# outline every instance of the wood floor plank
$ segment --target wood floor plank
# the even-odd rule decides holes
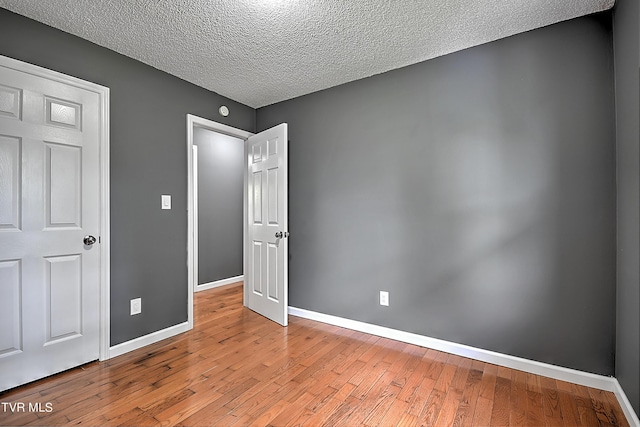
[[[489,400],[493,400],[495,393],[495,384],[496,386],[498,367],[492,364],[487,364],[483,371],[483,375],[480,392],[480,397]]]
[[[617,426],[622,424],[616,412],[612,407],[606,395],[607,393],[611,394],[613,393],[602,391],[604,390],[589,389],[589,394],[592,400],[594,410],[598,419],[602,425],[606,425]]]
[[[289,402],[283,401],[282,400],[277,402],[268,408],[258,417],[254,419],[249,418],[250,423],[243,424],[259,427],[269,425],[271,421],[290,406]],[[224,421],[223,419],[221,423],[223,425]]]
[[[307,420],[308,425],[326,425],[328,420],[333,414],[339,406],[343,404],[346,398],[349,397],[355,386],[349,383],[345,383],[343,387],[335,392],[329,400],[324,405],[312,411],[315,413]]]
[[[629,427],[629,423],[626,418],[620,406],[614,393],[610,392],[604,392],[605,397],[606,401],[605,407],[608,407],[617,422],[616,426],[617,425],[624,427]]]
[[[208,403],[214,401],[224,396],[220,393],[214,391],[209,393],[203,392],[199,393],[195,392],[190,396],[183,400],[171,406],[156,414],[156,418],[162,426],[171,426],[175,425],[199,411]]]
[[[394,384],[391,375],[387,377],[389,382],[386,388],[379,395],[369,415],[365,419],[363,425],[372,427],[379,425],[387,414],[401,388]],[[389,375],[393,372],[389,371],[388,370]]]
[[[283,328],[242,306],[242,286],[232,285],[196,294],[193,330],[104,362],[94,362],[0,394],[1,402],[52,402],[54,410],[50,413],[22,413],[0,412],[0,425],[93,426],[244,426],[248,425],[351,426],[505,426],[509,425],[586,426],[629,426],[613,393],[533,375],[462,357],[291,316],[288,328]]]
[[[473,426],[472,422],[474,411],[480,391],[480,386],[482,379],[483,371],[476,369],[478,367],[482,368],[483,367],[472,364],[463,392],[462,400],[455,416],[453,426],[460,427]]]
[[[581,425],[586,426],[601,426],[601,425],[594,410],[591,408],[583,406],[578,406],[579,417]]]
[[[417,416],[409,414],[408,412],[404,412],[401,419],[400,420],[396,425],[398,427],[414,427],[418,425],[419,424],[419,420]]]
[[[450,426],[454,425],[455,421],[455,417],[461,401],[463,393],[460,389],[451,387],[448,391],[437,419],[435,425]]]
[[[558,390],[558,395],[560,406],[562,413],[563,422],[565,426],[577,426],[581,425],[580,416],[575,400],[572,394],[566,391],[562,390]]]
[[[493,404],[491,418],[491,425],[500,426],[504,426],[509,425],[509,420],[511,408],[510,406],[511,386],[511,380],[507,379],[501,369],[499,369],[495,387],[495,394],[493,400]]]
[[[446,396],[446,392],[437,389],[433,389],[425,403],[423,408],[418,417],[419,422],[421,425],[430,426],[434,425],[439,415],[443,405]]]
[[[389,408],[384,416],[381,420],[377,425],[382,427],[385,426],[395,426],[400,424],[403,418],[403,416],[408,409],[409,405],[406,401],[400,400],[396,398],[391,403]]]
[[[572,384],[571,387],[575,394],[574,398],[576,403],[579,415],[579,419],[582,425],[589,426],[595,425],[599,426],[601,424],[594,409],[592,400],[591,399],[588,388],[582,385]]]
[[[480,396],[477,401],[472,422],[472,426],[490,426],[493,408],[493,400],[485,398]]]
[[[434,386],[434,389],[444,392],[446,392],[450,387],[457,369],[457,365],[445,364],[443,369]]]
[[[261,416],[270,407],[276,404],[280,398],[279,394],[280,386],[274,383],[270,383],[263,388],[260,393],[254,395],[249,398],[245,399],[243,403],[231,411],[232,414],[236,414],[239,418],[248,415],[250,419],[254,420]],[[220,426],[225,423],[219,422]]]
[[[542,389],[543,411],[547,426],[552,427],[560,427],[564,425],[564,421],[562,416],[562,412],[556,381],[553,379],[545,377],[540,377],[540,381]]]
[[[526,373],[521,371],[513,371],[511,385],[509,424],[512,426],[527,426],[527,398],[526,379],[527,381]]]
[[[424,371],[420,369],[415,369],[408,377],[405,381],[403,386],[397,398],[397,399],[408,403],[411,402],[413,397],[417,391],[424,377]]]
[[[268,425],[277,426],[300,424],[304,418],[306,421],[306,419],[313,414],[307,408],[307,406],[316,396],[307,393],[303,393],[300,397],[293,402],[286,400],[285,401],[287,405],[274,419],[270,421]]]
[[[368,390],[366,394],[359,397],[356,393],[357,387],[351,395],[352,397],[360,398],[361,402],[357,407],[357,411],[352,419],[354,424],[361,425],[367,425],[364,423],[372,417],[379,419],[385,414],[379,414],[384,411],[386,399],[395,397],[394,392],[389,392],[389,396],[385,392],[389,387],[394,375],[392,372],[384,370]]]
[[[410,404],[408,412],[411,415],[413,415],[419,418],[428,402],[431,395],[434,392],[435,380],[429,377],[423,377],[421,382],[413,394],[410,398],[408,402]]]

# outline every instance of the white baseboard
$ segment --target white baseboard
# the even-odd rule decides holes
[[[244,275],[240,275],[238,276],[219,280],[212,282],[197,285],[193,292],[198,292],[226,285],[242,281],[244,280]]]
[[[630,424],[640,427],[635,413],[618,382],[615,378],[576,370],[482,349],[385,327],[289,306],[288,313],[291,315],[391,339],[445,352],[513,369],[577,384],[611,392],[615,394]]]
[[[188,322],[186,322],[154,332],[144,336],[113,346],[109,348],[109,359],[129,352],[152,344],[157,342],[174,336],[187,331],[190,329]]]
[[[613,391],[625,415],[630,426],[640,427],[640,420],[635,412],[635,411],[623,390],[617,379],[613,379],[615,380],[615,388]]]

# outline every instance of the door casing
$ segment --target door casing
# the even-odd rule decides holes
[[[247,152],[247,140],[253,133],[232,127],[227,125],[202,118],[194,115],[187,114],[187,150],[188,168],[187,172],[188,182],[188,230],[187,251],[188,255],[187,259],[188,271],[188,328],[192,330],[194,317],[193,308],[193,300],[197,277],[196,271],[197,263],[197,240],[195,223],[196,215],[196,201],[194,195],[194,172],[195,168],[193,154],[193,137],[195,128],[201,128],[240,139],[244,141],[244,151]],[[243,273],[247,271],[247,260],[244,239],[247,234],[247,169],[245,165],[244,169],[243,188]],[[247,287],[243,285],[243,303],[246,307],[248,299]]]
[[[109,152],[109,116],[110,94],[109,88],[28,63],[20,61],[0,55],[0,66],[17,71],[44,78],[95,93],[99,96],[99,167],[100,193],[99,198],[100,208],[99,228],[100,266],[99,280],[100,306],[100,318],[99,357],[101,361],[109,358],[110,340],[110,185]]]

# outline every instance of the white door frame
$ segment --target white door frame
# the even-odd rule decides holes
[[[187,243],[188,291],[188,328],[193,329],[193,299],[196,286],[197,274],[197,256],[198,252],[197,243],[197,217],[196,213],[197,201],[194,195],[195,188],[194,181],[194,172],[198,166],[194,164],[193,146],[194,148],[193,137],[195,128],[201,128],[240,139],[244,141],[244,151],[246,159],[247,147],[247,139],[254,134],[249,132],[193,115],[187,114],[187,150],[188,168],[187,172],[188,184],[188,239]],[[243,273],[247,271],[244,238],[247,233],[247,169],[244,165],[243,204]],[[243,304],[246,306],[248,300],[247,287],[243,286]]]
[[[99,229],[100,259],[99,290],[100,296],[100,341],[99,356],[101,361],[109,358],[110,338],[110,203],[109,134],[109,103],[110,95],[109,88],[44,68],[0,55],[0,66],[17,71],[44,78],[81,89],[98,94],[99,100],[99,148],[100,210]]]

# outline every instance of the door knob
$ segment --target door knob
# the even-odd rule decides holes
[[[83,238],[83,243],[88,246],[90,246],[96,243],[96,239],[94,236],[88,235]]]
[[[276,232],[275,235],[275,237],[279,239],[283,238],[283,232],[279,231],[281,232]]]

